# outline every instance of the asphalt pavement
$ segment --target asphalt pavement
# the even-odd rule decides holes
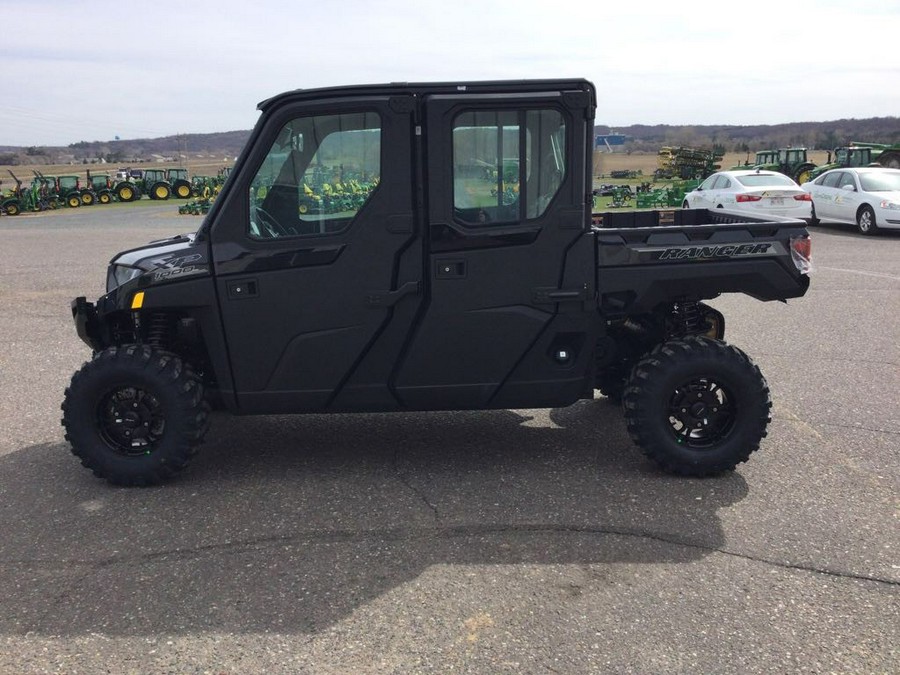
[[[233,418],[217,413],[201,453],[188,471],[168,485],[145,489],[114,489],[81,467],[62,438],[59,406],[70,375],[91,355],[74,333],[68,302],[76,295],[98,296],[103,290],[106,264],[115,252],[196,228],[201,218],[177,215],[177,204],[145,202],[0,219],[0,673],[645,673],[900,672],[900,346],[900,235],[864,237],[845,226],[813,228],[814,275],[808,296],[782,305],[729,295],[712,303],[726,315],[727,339],[753,356],[768,380],[774,401],[773,422],[759,452],[732,474],[710,479],[673,478],[658,471],[630,442],[619,410],[601,397],[556,410]]]

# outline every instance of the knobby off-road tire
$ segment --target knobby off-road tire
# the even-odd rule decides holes
[[[169,479],[189,464],[208,427],[209,404],[204,400],[202,383],[187,364],[173,354],[138,345],[128,345],[121,347],[111,347],[99,353],[75,373],[65,393],[62,422],[73,453],[96,475],[116,485],[133,486],[153,485]]]
[[[758,368],[741,350],[717,340],[693,336],[661,344],[635,365],[624,393],[623,404],[627,428],[632,439],[644,453],[667,472],[693,476],[706,476],[732,470],[757,450],[770,420],[771,401],[767,384]]]

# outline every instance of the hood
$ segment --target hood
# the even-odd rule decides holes
[[[144,246],[120,253],[110,261],[110,265],[121,265],[137,268],[146,272],[160,270],[183,268],[187,266],[202,267],[208,268],[208,246],[193,243],[196,236],[192,233],[154,241]]]
[[[111,260],[107,274],[107,293],[127,283],[137,283],[142,287],[176,281],[182,278],[209,275],[211,271],[208,241],[195,241],[194,235],[179,235],[179,236],[153,242],[145,246],[120,253]]]

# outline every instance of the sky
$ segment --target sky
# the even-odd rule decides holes
[[[307,1],[270,0],[103,3],[76,0],[0,1],[0,146],[66,145],[70,143],[250,129],[258,119],[257,102],[292,89],[368,83],[583,77],[595,82],[598,92],[597,125],[624,126],[634,124],[769,124],[900,115],[900,0],[731,0],[600,2],[519,0],[411,2],[369,0]]]

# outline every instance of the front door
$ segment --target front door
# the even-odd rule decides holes
[[[211,230],[218,294],[239,409],[246,412],[292,412],[333,409],[391,409],[397,406],[388,386],[392,366],[399,357],[422,298],[422,249],[418,244],[413,201],[412,156],[414,104],[409,96],[374,96],[370,98],[320,100],[284,106],[273,113],[255,133],[252,152],[241,163]],[[386,161],[387,157],[401,157],[404,161]]]
[[[392,383],[396,394],[405,407],[418,409],[550,406],[569,404],[591,388],[589,360],[596,329],[594,240],[589,227],[590,157],[592,126],[591,100],[586,90],[525,95],[432,95],[425,99],[428,213],[424,238],[428,295]]]

